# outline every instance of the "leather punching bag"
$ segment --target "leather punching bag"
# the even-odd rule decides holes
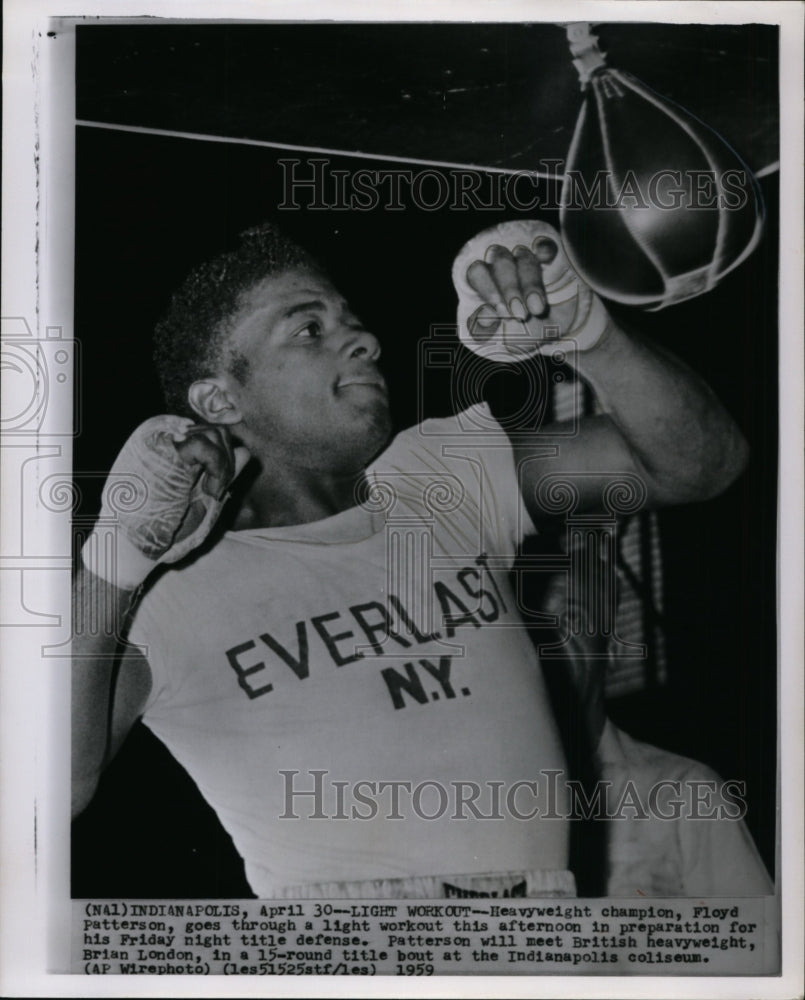
[[[567,158],[560,213],[560,225],[567,254],[580,275],[602,296],[621,303],[660,309],[708,291],[752,252],[763,229],[763,203],[757,182],[747,166],[721,136],[684,109],[659,95],[630,74],[607,67],[587,24],[567,25],[568,39],[585,96]]]

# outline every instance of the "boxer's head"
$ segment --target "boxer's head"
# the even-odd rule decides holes
[[[280,462],[303,462],[314,468],[341,471],[364,465],[381,449],[391,432],[386,386],[375,365],[381,349],[373,335],[364,329],[317,261],[268,224],[243,234],[239,247],[195,269],[174,296],[167,314],[157,327],[155,356],[169,410],[229,427],[254,455]]]

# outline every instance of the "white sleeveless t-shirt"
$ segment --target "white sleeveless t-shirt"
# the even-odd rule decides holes
[[[247,877],[257,896],[270,897],[295,887],[322,883],[567,869],[568,826],[561,794],[564,757],[533,644],[524,627],[509,573],[523,536],[534,531],[521,499],[511,446],[486,406],[478,405],[452,418],[427,421],[400,434],[367,471],[370,488],[364,504],[319,522],[275,529],[228,532],[210,551],[160,577],[140,603],[129,636],[148,658],[154,682],[143,720],[191,775],[244,857]]]

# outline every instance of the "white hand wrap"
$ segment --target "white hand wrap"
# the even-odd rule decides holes
[[[536,341],[524,323],[514,318],[501,319],[493,334],[478,340],[470,334],[469,319],[486,302],[471,286],[467,279],[468,267],[477,260],[486,260],[489,248],[496,244],[512,251],[522,245],[534,251],[539,240],[549,238],[556,243],[558,251],[553,261],[542,264],[542,274],[549,306],[556,306],[575,300],[576,312],[570,327],[561,339],[573,342],[577,350],[588,350],[600,340],[609,322],[609,316],[601,300],[578,275],[572,267],[564,250],[560,235],[551,225],[538,220],[515,220],[502,223],[483,231],[463,246],[454,263],[451,276],[458,295],[458,331],[460,340],[471,350],[483,357],[500,362],[515,362],[529,356],[556,350],[557,339]]]
[[[137,428],[123,447],[114,464],[104,487],[101,511],[96,526],[82,549],[82,558],[88,569],[119,588],[135,589],[158,564],[176,562],[199,545],[210,531],[223,506],[223,500],[211,497],[202,490],[203,466],[183,462],[173,444],[185,439],[193,420],[171,415],[164,415],[149,419]],[[103,525],[116,525],[115,557],[110,564],[92,556],[97,550]]]

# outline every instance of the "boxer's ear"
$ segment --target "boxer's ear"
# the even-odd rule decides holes
[[[188,390],[188,400],[193,410],[204,422],[214,425],[231,425],[239,423],[242,418],[240,411],[230,392],[226,379],[221,377],[212,377],[195,381]]]

